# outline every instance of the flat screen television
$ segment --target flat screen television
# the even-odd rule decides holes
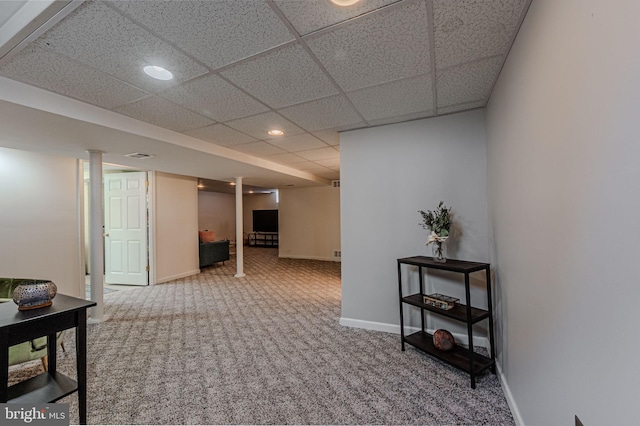
[[[277,209],[273,210],[253,210],[253,232],[278,232],[278,210]]]

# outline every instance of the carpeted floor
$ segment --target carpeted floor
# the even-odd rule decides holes
[[[167,283],[105,295],[105,313],[109,319],[103,323],[88,325],[88,423],[93,424],[353,424],[510,425],[514,424],[497,377],[487,373],[479,378],[476,391],[470,388],[468,375],[410,348],[402,353],[398,335],[340,327],[340,263],[277,259],[277,249],[245,248],[245,278],[235,279],[233,261],[224,266],[206,268],[201,274]],[[59,352],[58,370],[75,377],[73,339],[70,332],[66,338],[67,353]],[[40,371],[39,361],[10,369],[10,380],[16,382]],[[77,398],[74,394],[60,401],[70,403],[71,421],[77,423]]]

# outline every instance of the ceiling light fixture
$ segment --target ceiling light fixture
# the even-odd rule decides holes
[[[285,133],[281,130],[277,129],[271,129],[273,130],[269,130],[267,133],[272,136],[281,136]]]
[[[144,67],[143,70],[146,74],[153,78],[160,80],[169,80],[173,79],[173,74],[165,68],[158,66],[149,65]]]
[[[343,7],[351,6],[359,2],[361,0],[329,0],[336,5]]]
[[[134,153],[126,154],[123,156],[136,159],[146,159],[155,157],[155,155],[143,153],[136,152]]]
[[[235,186],[237,184],[235,182],[231,182],[229,183],[231,186]]]

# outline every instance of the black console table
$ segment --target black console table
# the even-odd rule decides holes
[[[490,273],[490,264],[449,259],[444,263],[434,261],[432,257],[415,256],[397,260],[400,310],[401,348],[405,351],[405,342],[441,360],[470,374],[471,387],[475,389],[476,385],[475,377],[484,370],[489,369],[495,374],[495,354]],[[423,268],[463,273],[465,280],[465,288],[466,304],[457,304],[453,309],[446,310],[423,303],[424,287]],[[462,322],[466,323],[468,335],[468,349],[457,345],[450,351],[444,351],[437,349],[433,343],[433,336],[425,330],[425,310],[434,313]],[[478,271],[485,271],[486,283],[487,310],[472,307],[471,303],[469,274]],[[489,321],[490,358],[474,352],[472,325],[485,319]],[[401,272],[403,264],[417,266],[419,274],[419,293],[403,296]],[[403,309],[404,303],[419,308],[421,313],[421,330],[405,337]]]
[[[278,232],[255,232],[248,235],[248,246],[267,247],[278,247],[279,243]]]
[[[94,302],[59,294],[54,298],[52,306],[19,312],[14,302],[0,303],[0,403],[41,403],[54,402],[78,390],[79,408],[79,424],[86,424],[87,411],[86,406],[87,389],[86,384],[86,333],[87,309],[97,304]],[[8,360],[9,346],[47,335],[48,371],[38,376],[8,387]],[[76,328],[77,382],[56,371],[57,332],[71,328]]]

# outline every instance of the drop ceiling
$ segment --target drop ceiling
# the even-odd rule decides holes
[[[531,0],[363,0],[351,7],[339,7],[326,0],[252,0],[154,1],[109,1],[63,2],[51,20],[2,50],[10,52],[0,59],[0,76],[79,101],[116,114],[166,129],[168,133],[218,147],[212,151],[198,148],[190,155],[216,156],[255,164],[241,172],[252,174],[265,186],[285,184],[286,179],[269,180],[260,170],[274,171],[270,164],[283,165],[275,174],[297,174],[293,180],[315,182],[340,178],[340,132],[446,114],[485,106]],[[0,31],[30,2],[0,1]],[[145,65],[159,65],[174,73],[173,81],[153,80],[141,71]],[[219,174],[206,172],[206,163],[192,175],[214,179],[224,178]],[[283,136],[270,136],[267,131],[275,128],[285,131]],[[141,151],[132,139],[130,152]],[[147,143],[140,147],[154,152],[154,145]],[[160,169],[165,168],[161,158],[154,164]],[[175,167],[165,171],[182,171],[185,167]],[[172,136],[162,142],[172,144]],[[159,150],[160,156],[172,150]]]

